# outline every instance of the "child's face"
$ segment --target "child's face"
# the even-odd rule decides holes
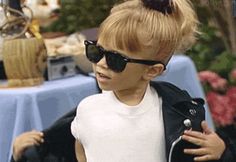
[[[139,87],[145,82],[147,82],[143,77],[146,71],[147,71],[148,65],[139,64],[135,63],[127,63],[123,71],[119,72],[116,72],[108,67],[105,57],[104,57],[97,63],[92,65],[100,88],[104,90],[109,90],[116,91],[134,89],[134,90]],[[127,53],[126,51],[118,50],[120,49],[115,49],[103,43],[98,41],[97,44],[106,50],[111,51],[115,51],[123,54],[123,55],[133,59],[148,59],[143,57],[142,56],[141,54],[135,54]]]

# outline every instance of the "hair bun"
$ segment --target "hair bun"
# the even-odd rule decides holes
[[[163,13],[164,14],[170,14],[172,13],[171,0],[142,0],[143,3],[145,7],[156,10]]]

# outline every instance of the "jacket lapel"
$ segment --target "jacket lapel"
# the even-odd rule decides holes
[[[151,82],[151,86],[155,88],[158,94],[162,99],[162,108],[163,116],[164,128],[166,144],[166,154],[167,158],[169,157],[169,153],[171,146],[172,143],[183,134],[184,130],[188,129],[184,124],[183,122],[187,119],[191,121],[195,121],[196,115],[195,109],[191,110],[194,112],[189,111],[194,107],[192,105],[196,104],[198,102],[193,101],[193,100],[186,91],[181,90],[173,85],[169,83],[165,82]],[[203,103],[205,102],[201,100],[200,100],[199,101]],[[184,106],[187,104],[191,105],[189,106]]]

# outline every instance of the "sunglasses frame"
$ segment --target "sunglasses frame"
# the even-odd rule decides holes
[[[164,70],[166,69],[166,65],[163,62],[159,61],[152,60],[136,59],[130,58],[122,54],[115,51],[110,51],[106,50],[102,47],[98,45],[97,46],[97,41],[93,40],[85,40],[84,42],[86,51],[86,55],[89,60],[87,52],[88,52],[88,46],[91,45],[96,46],[94,47],[98,48],[99,53],[100,53],[104,56],[101,57],[101,59],[109,53],[114,55],[118,55],[122,58],[125,63],[125,65],[122,71],[118,71],[118,72],[122,72],[125,68],[127,63],[136,63],[140,64],[149,65],[162,64],[164,66]],[[97,62],[96,62],[90,61],[97,64],[100,60]],[[100,52],[101,50],[103,52]],[[115,69],[114,71],[116,71]]]

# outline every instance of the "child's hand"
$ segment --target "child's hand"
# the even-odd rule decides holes
[[[15,161],[19,160],[20,159],[22,155],[25,150],[26,149],[30,146],[34,145],[38,145],[44,142],[43,138],[43,134],[44,133],[40,132],[33,130],[34,131],[26,132],[16,137],[13,144],[13,157]]]
[[[194,149],[184,149],[184,153],[194,155],[196,155],[197,156],[193,159],[196,161],[201,161],[218,160],[220,159],[225,149],[225,144],[223,140],[213,131],[208,127],[206,122],[204,120],[201,124],[201,125],[203,129],[203,133],[195,131],[190,131],[192,130],[185,131],[184,136],[183,134],[183,139],[189,142],[197,145],[201,147],[200,148]]]

